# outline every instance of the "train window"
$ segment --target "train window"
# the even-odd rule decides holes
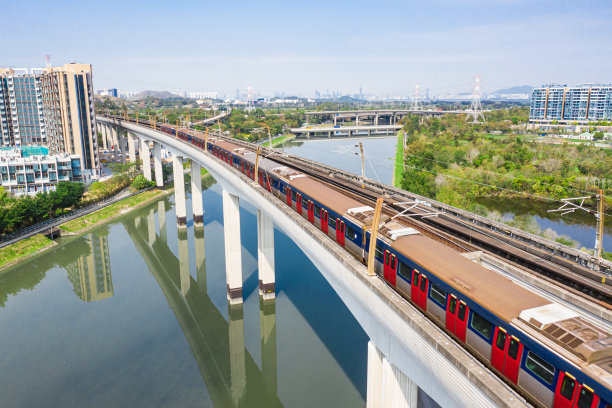
[[[550,364],[533,352],[529,351],[526,359],[525,364],[526,368],[536,375],[538,377],[548,384],[552,384],[554,379],[555,368]]]
[[[315,210],[315,214],[320,216],[321,212],[321,207],[315,204],[314,207]]]
[[[451,295],[449,302],[449,312],[454,315],[455,313],[456,308],[457,300],[454,296]]]
[[[593,391],[587,387],[588,386],[583,385],[579,394],[579,396],[577,402],[577,407],[580,408],[591,408],[594,397]]]
[[[308,201],[303,198],[302,199],[302,205],[304,209],[307,209],[307,205]]]
[[[445,304],[446,299],[447,295],[445,291],[443,291],[440,287],[435,284],[432,284],[431,287],[430,294],[432,299],[434,300],[442,306],[446,305]]]
[[[328,221],[329,225],[333,227],[334,229],[336,226],[336,219],[333,215],[329,214],[328,217]]]
[[[576,385],[576,381],[570,376],[566,374],[563,379],[562,386],[561,384],[560,394],[567,399],[571,401],[573,396],[574,390]]]
[[[514,360],[516,359],[519,351],[520,342],[516,339],[513,337],[511,337],[508,352],[508,356]]]
[[[466,304],[462,302],[460,302],[459,305],[458,317],[461,321],[465,321],[466,316],[466,312],[467,308]]]
[[[400,261],[399,260],[397,272],[409,282],[411,282],[411,270],[407,265]]]
[[[355,235],[357,235],[354,229],[352,228],[347,224],[346,223],[345,233],[346,237],[351,238],[349,239],[354,239],[358,236]]]
[[[376,246],[375,251],[375,256],[378,258],[383,259],[383,253],[382,249],[378,246]]]
[[[499,330],[498,333],[496,341],[496,347],[500,349],[500,350],[504,350],[505,348],[506,334],[507,333],[502,330]]]
[[[292,200],[296,201],[296,192],[294,191],[291,192]]]
[[[474,312],[472,312],[471,328],[483,336],[488,340],[492,339],[491,338],[493,326],[487,319]]]

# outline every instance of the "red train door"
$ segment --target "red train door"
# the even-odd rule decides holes
[[[389,282],[392,286],[396,286],[397,266],[398,264],[397,259],[395,255],[391,254],[390,256],[389,269]]]
[[[345,246],[345,223],[339,219],[337,219],[336,222],[336,235],[337,241],[340,245]]]
[[[241,162],[241,171],[244,175],[245,171],[244,166],[244,162]]]
[[[469,315],[469,307],[462,301],[460,301],[459,304],[456,321],[455,322],[455,332],[458,338],[465,343],[466,341],[466,336],[467,318]]]
[[[266,175],[266,179],[267,189],[270,193],[271,192],[271,188],[270,177]]]
[[[301,194],[297,193],[296,196],[296,207],[297,211],[301,216],[302,214],[302,198]]]
[[[496,369],[503,374],[504,359],[507,347],[508,340],[508,336],[506,332],[503,328],[498,327],[495,329],[494,342],[492,347],[491,358],[491,363],[495,369]]]
[[[415,268],[413,271],[411,287],[411,299],[414,303],[419,304],[419,294],[420,274]]]
[[[384,254],[383,265],[383,275],[385,280],[389,282],[389,277],[390,261],[391,255],[389,251],[385,250]]]
[[[518,378],[521,358],[523,349],[523,346],[517,338],[513,336],[510,336],[508,342],[508,347],[504,362],[504,368],[503,375],[515,384],[518,382]]]
[[[310,222],[314,224],[314,204],[313,202],[309,200],[307,209],[308,211],[308,218]]]
[[[286,197],[287,205],[291,207],[292,205],[291,188],[287,187],[286,188]]]
[[[560,372],[559,377],[556,388],[553,406],[553,408],[573,408],[578,396],[578,389],[577,382],[575,378],[569,374],[564,372]]]
[[[328,232],[328,226],[329,216],[328,212],[324,209],[321,209],[320,220],[321,218],[321,230],[325,233],[327,234]]]
[[[450,294],[447,299],[446,318],[446,327],[450,332],[454,334],[456,329],[456,323],[457,305],[458,301],[454,295]]]
[[[427,277],[425,275],[421,275],[421,278],[419,288],[419,301],[418,303],[421,308],[425,311],[427,308],[427,301],[428,281]]]
[[[593,389],[583,384],[578,388],[577,395],[574,407],[579,408],[595,408],[599,406],[600,401],[598,396],[594,394]]]
[[[264,186],[264,183],[263,174],[259,173],[259,184],[262,186]]]

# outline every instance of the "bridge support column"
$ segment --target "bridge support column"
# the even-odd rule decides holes
[[[183,163],[183,158],[175,155],[172,157],[173,163],[174,193],[175,197],[176,215],[179,228],[186,228],[186,210],[185,187]],[[150,179],[150,166],[149,168],[149,181]]]
[[[359,116],[360,115],[356,114],[356,126],[359,126]]]
[[[274,247],[274,227],[271,219],[264,213],[258,209],[257,214],[258,240],[258,261],[259,283],[259,295],[265,300],[275,298],[275,270]]]
[[[181,293],[186,296],[190,288],[190,274],[189,251],[188,243],[187,230],[185,229],[178,229],[179,266]]]
[[[149,142],[143,139],[141,142],[140,156],[142,163],[143,174],[146,179],[150,181],[152,180],[151,173],[150,155],[150,151]]]
[[[161,156],[161,147],[160,143],[154,143],[154,165],[156,184],[159,189],[164,186],[163,179],[162,159]]]
[[[374,125],[377,126],[378,126],[379,115],[377,113],[374,118]]]
[[[106,126],[98,124],[97,123],[97,127],[99,128],[100,133],[102,137],[102,146],[103,150],[107,150],[108,148],[106,134]]]
[[[338,116],[334,115],[334,126],[338,125],[337,124],[337,117]]]
[[[243,304],[237,305],[229,305],[229,340],[230,362],[231,391],[232,405],[236,407],[241,406],[241,401],[243,398],[246,386],[245,342],[244,327]]]
[[[203,201],[202,197],[201,166],[192,159],[191,162],[191,181],[192,203],[193,214],[194,224],[196,227],[203,226]]]
[[[136,160],[135,138],[135,136],[131,132],[127,132],[128,144],[129,158],[130,162],[134,163]]]
[[[275,300],[269,301],[264,301],[260,298],[260,324],[262,372],[266,386],[271,393],[275,394],[277,390],[277,353],[276,330]]]
[[[112,141],[114,157],[114,158],[116,162],[119,158],[119,153],[118,138],[118,134],[117,136],[118,131],[117,128],[113,127],[111,129],[112,137]]]
[[[121,151],[121,159],[122,163],[126,163],[127,151],[127,141],[125,135],[126,133],[122,128],[119,132],[118,138]]]
[[[242,293],[242,274],[241,251],[240,217],[239,208],[239,198],[231,194],[223,189],[223,208],[224,230],[225,252],[227,291],[228,300],[230,304],[237,304],[243,302]]]
[[[367,408],[378,408],[395,407],[416,408],[418,400],[418,386],[409,378],[396,367],[391,364],[382,353],[378,350],[371,340],[368,344],[367,394]]]

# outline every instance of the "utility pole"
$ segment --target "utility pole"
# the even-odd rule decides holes
[[[362,170],[362,188],[365,188],[363,181],[365,180],[365,171],[364,154],[362,142],[359,142],[359,146],[361,154]]]
[[[598,210],[596,215],[597,223],[596,237],[595,250],[595,255],[597,258],[601,258],[603,243],[603,238],[604,216],[604,198],[603,189],[598,189]]]
[[[374,269],[375,261],[375,256],[376,244],[379,222],[382,209],[383,199],[382,197],[378,197],[376,203],[372,225],[371,230],[370,242],[368,256],[367,271],[369,276],[375,276],[376,274]]]

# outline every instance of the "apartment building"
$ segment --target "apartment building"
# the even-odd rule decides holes
[[[99,161],[97,153],[97,147],[92,76],[92,67],[88,64],[67,64],[59,67],[36,68],[31,70],[0,68],[0,146],[11,147],[42,145],[50,148],[52,154],[60,154],[79,155],[81,163],[81,168],[95,176],[99,175]]]
[[[571,87],[564,85],[545,85],[533,90],[530,107],[530,122],[553,122],[566,123],[573,122],[582,123],[596,121],[612,121],[612,85],[597,85],[588,84]]]

